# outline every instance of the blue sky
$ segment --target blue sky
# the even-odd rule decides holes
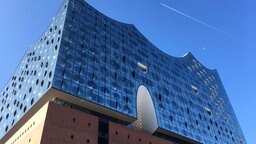
[[[254,144],[256,141],[256,126],[255,122],[256,116],[255,106],[256,98],[254,91],[256,88],[256,25],[256,1],[250,0],[194,0],[192,1],[184,0],[92,0],[86,0],[97,9],[107,15],[119,21],[134,24],[152,43],[165,52],[173,56],[183,56],[186,52],[191,51],[202,64],[211,69],[217,69],[235,111],[248,144]],[[29,45],[37,41],[48,25],[62,3],[62,0],[25,0],[21,1],[17,0],[7,0],[1,2],[0,9],[0,16],[1,20],[0,25],[0,89],[2,89],[11,76]],[[172,8],[172,10],[160,4],[161,3]]]

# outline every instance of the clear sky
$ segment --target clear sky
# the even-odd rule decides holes
[[[183,56],[186,52],[190,51],[202,64],[211,69],[217,69],[219,73],[227,93],[235,111],[248,144],[256,144],[256,126],[255,122],[256,118],[256,95],[254,92],[256,89],[256,9],[256,1],[250,0],[177,0],[86,0],[94,7],[108,16],[122,22],[131,23],[135,25],[150,41],[163,51],[173,56]],[[2,89],[11,76],[29,45],[31,45],[36,42],[47,27],[56,13],[62,3],[62,0],[6,0],[0,2],[0,89]]]

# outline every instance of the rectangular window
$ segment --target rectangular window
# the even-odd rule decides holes
[[[198,88],[193,85],[191,85],[192,91],[197,94],[198,92]]]

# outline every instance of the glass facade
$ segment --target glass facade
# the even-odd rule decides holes
[[[66,15],[68,1],[64,1],[63,5],[59,11],[53,19],[51,24],[48,27],[45,33],[41,37],[37,43],[30,47],[28,49],[13,75],[7,84],[5,88],[1,91],[0,100],[0,139],[14,126],[33,105],[52,87],[52,83],[54,75],[58,53],[60,46],[61,38]]]
[[[38,101],[49,88],[53,88],[102,106],[108,109],[119,112],[131,117],[137,118],[136,105],[136,98],[137,90],[140,85],[144,85],[149,91],[154,104],[159,129],[163,129],[202,143],[212,144],[241,143],[246,143],[241,130],[226,93],[216,70],[209,70],[197,61],[191,53],[187,53],[184,57],[178,58],[167,55],[161,51],[152,44],[131,24],[125,24],[114,20],[102,14],[90,6],[83,0],[66,0],[46,32],[35,46],[30,48],[5,89],[2,92],[0,97],[1,105],[0,126],[0,131],[1,137],[17,122],[36,101]]]

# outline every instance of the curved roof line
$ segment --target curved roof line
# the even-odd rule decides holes
[[[216,68],[212,69],[207,67],[198,60],[191,52],[187,52],[184,56],[183,54],[183,57],[180,58],[184,58],[191,57],[195,60],[197,61],[195,62],[197,62],[204,68],[208,70],[213,72],[217,72],[217,69]]]
[[[191,57],[197,61],[202,67],[208,70],[213,72],[217,72],[217,69],[215,68],[213,69],[209,68],[200,62],[190,51],[184,54],[183,56],[179,57],[173,56],[169,54],[168,54],[160,49],[156,46],[143,35],[137,27],[132,24],[131,24],[135,29],[135,30],[141,34],[145,40],[146,40],[153,46],[158,50],[170,57],[178,59],[182,59],[186,58]],[[111,17],[110,19],[112,19]],[[117,22],[119,22],[118,20]],[[123,24],[122,22],[121,24]]]
[[[94,7],[89,4],[86,0],[82,0],[86,3],[93,9],[97,12],[106,17],[107,18],[108,18],[113,21],[124,25],[131,26],[135,26],[133,24],[125,22],[122,22],[108,16],[98,10]]]
[[[206,69],[210,71],[216,72],[218,71],[214,68],[215,69],[211,69],[207,67],[203,64],[190,52],[185,53],[184,55],[180,57],[176,57],[169,54],[168,54],[160,49],[145,37],[143,33],[140,32],[140,30],[138,30],[138,28],[133,24],[119,21],[106,15],[90,5],[91,4],[87,4],[89,5],[98,12],[102,15],[111,20],[115,22],[119,23],[123,25],[128,25],[126,26],[132,27],[139,33],[140,33],[141,36],[144,36],[142,37],[158,50],[170,57],[178,59],[181,59],[186,58],[190,56],[194,59],[202,66]],[[85,2],[87,3],[86,0]]]

